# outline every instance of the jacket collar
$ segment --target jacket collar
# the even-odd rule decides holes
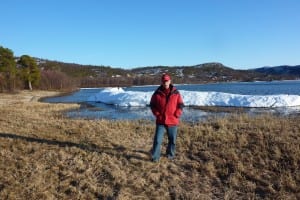
[[[169,89],[170,87],[170,92],[173,93],[176,89],[176,87],[171,84],[170,83]],[[161,84],[157,90],[158,91],[163,92],[164,89],[162,85]]]

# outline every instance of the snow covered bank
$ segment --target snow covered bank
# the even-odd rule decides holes
[[[267,96],[259,95],[245,95],[233,94],[217,92],[201,92],[180,90],[185,106],[223,106],[246,107],[283,107],[300,106],[300,95],[265,95]],[[122,88],[106,88],[97,94],[92,96],[88,98],[88,101],[95,102],[100,102],[113,105],[129,107],[132,106],[144,107],[149,105],[151,96],[152,96],[153,92],[124,91]]]

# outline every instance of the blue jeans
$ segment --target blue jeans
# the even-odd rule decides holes
[[[164,125],[161,125],[157,124],[153,143],[152,154],[152,159],[155,161],[159,160],[161,152],[161,145],[162,143],[165,130],[167,131],[168,139],[168,144],[166,152],[168,158],[174,158],[175,154],[176,140],[177,130],[177,126],[170,126],[168,127]]]

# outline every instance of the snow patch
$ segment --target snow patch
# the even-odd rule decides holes
[[[245,107],[285,107],[300,106],[300,95],[288,95],[284,94],[278,95],[243,95],[226,93],[218,92],[204,92],[190,91],[180,90],[185,106],[222,106]],[[125,91],[121,88],[114,88],[106,88],[101,91],[95,95],[89,97],[87,101],[94,102],[102,102],[102,103],[125,107],[144,107],[150,104],[150,100],[153,93],[154,92]]]

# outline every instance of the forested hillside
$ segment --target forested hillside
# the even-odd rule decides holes
[[[278,74],[262,72],[258,70],[236,70],[219,63],[207,63],[191,66],[157,66],[145,67],[130,69],[113,68],[108,66],[100,66],[82,65],[52,61],[42,61],[39,65],[42,70],[42,72],[51,71],[62,73],[67,75],[69,79],[73,81],[77,87],[91,87],[114,86],[146,85],[160,84],[160,78],[161,74],[166,73],[170,74],[174,83],[196,84],[203,83],[225,82],[236,81],[270,81],[275,80],[298,79],[300,76],[287,74]]]
[[[191,66],[153,66],[130,69],[115,68],[108,66],[102,66],[82,65],[74,63],[66,63],[58,61],[53,61],[45,59],[35,58],[28,55],[23,55],[20,57],[15,57],[12,50],[0,46],[0,91],[13,91],[16,89],[32,89],[55,90],[73,90],[77,88],[88,87],[123,86],[142,85],[147,85],[160,84],[160,78],[161,74],[166,73],[170,74],[174,83],[181,84],[192,84],[237,81],[261,81],[284,80],[292,80],[300,78],[300,66],[293,66],[266,67],[250,70],[236,70],[224,65],[220,63],[207,63]]]

